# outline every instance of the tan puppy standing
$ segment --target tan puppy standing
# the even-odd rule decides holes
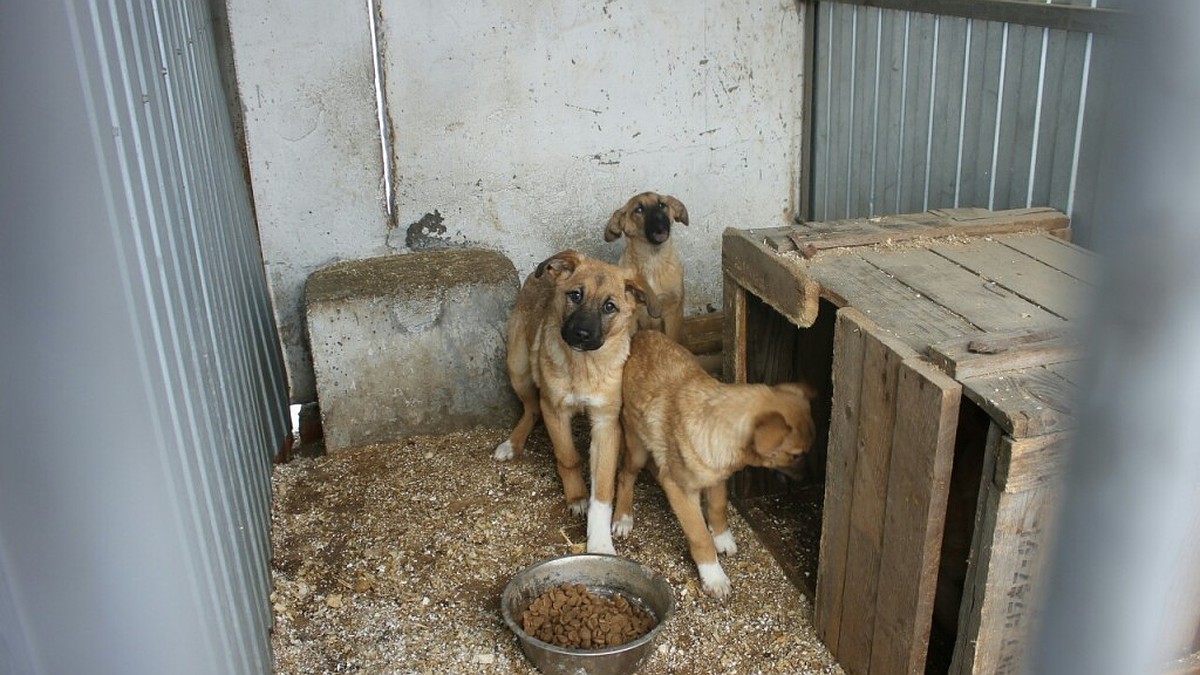
[[[621,439],[619,413],[622,402],[622,370],[629,353],[635,310],[643,304],[651,316],[659,316],[659,305],[637,273],[588,257],[574,251],[563,251],[542,262],[524,282],[507,326],[507,366],[512,386],[523,404],[523,414],[509,439],[497,446],[493,458],[502,461],[520,456],[533,425],[542,416],[551,441],[568,506],[576,514],[587,512],[588,552],[614,553],[610,525]],[[570,424],[573,415],[586,411],[591,421],[590,468],[591,497],[590,502]]]
[[[734,472],[748,465],[782,469],[794,463],[813,443],[814,430],[809,403],[813,391],[806,385],[722,384],[708,374],[687,349],[654,331],[640,331],[634,336],[624,372],[622,420],[626,450],[619,478],[612,532],[625,537],[632,529],[633,488],[637,475],[648,459],[685,533],[706,594],[724,598],[733,588],[718,560],[718,553],[737,552],[727,518],[728,495],[726,481]],[[707,501],[707,527],[701,508],[701,492]]]
[[[650,316],[644,310],[638,313],[638,327],[660,330],[677,342],[682,339],[684,296],[684,271],[670,236],[672,222],[689,223],[686,207],[676,197],[646,191],[629,199],[625,205],[613,213],[606,226],[604,238],[610,243],[624,235],[628,241],[618,263],[622,267],[637,270],[647,282],[651,291],[657,296],[662,307],[662,319]]]

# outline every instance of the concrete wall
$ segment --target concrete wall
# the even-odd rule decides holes
[[[568,246],[615,261],[621,245],[603,243],[602,228],[609,215],[631,195],[646,189],[674,194],[688,206],[692,225],[677,230],[677,245],[687,268],[688,314],[721,304],[720,233],[726,226],[758,227],[782,224],[791,216],[798,182],[801,97],[802,17],[794,0],[640,3],[629,0],[584,0],[573,3],[504,0],[488,3],[378,0],[385,100],[391,124],[396,208],[391,220],[386,213],[371,78],[370,36],[365,4],[292,1],[227,0],[265,261],[273,285],[295,401],[314,399],[310,362],[302,352],[300,290],[308,274],[327,263],[416,247],[469,243],[503,252],[523,276],[535,263]]]

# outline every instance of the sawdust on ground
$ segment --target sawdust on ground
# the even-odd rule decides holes
[[[544,429],[533,433],[523,459],[502,464],[491,459],[492,449],[508,435],[506,430],[482,430],[351,449],[326,457],[298,459],[274,468],[272,514],[273,648],[276,674],[330,673],[537,673],[500,617],[498,597],[510,576],[538,560],[584,551],[585,520],[567,512]],[[629,538],[615,541],[618,554],[646,564],[665,575],[676,592],[677,611],[641,672],[650,675],[670,673],[842,673],[811,627],[812,605],[790,582],[738,513],[729,514],[739,551],[722,562],[735,587],[732,596],[721,602],[703,595],[681,530],[659,488],[645,473],[635,489],[635,527]]]

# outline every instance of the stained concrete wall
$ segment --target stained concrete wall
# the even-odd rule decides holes
[[[802,16],[794,0],[737,0],[664,3],[606,0],[561,3],[509,0],[487,3],[377,0],[384,89],[392,136],[396,209],[390,220],[385,208],[382,158],[378,146],[367,3],[326,3],[315,0],[226,0],[265,260],[274,292],[295,402],[314,399],[311,365],[303,349],[301,290],[309,273],[330,262],[422,247],[467,244],[498,250],[510,258],[521,275],[550,254],[569,247],[615,261],[621,245],[603,243],[602,230],[608,216],[632,194],[648,189],[674,194],[688,205],[692,226],[677,229],[677,247],[687,269],[688,314],[721,304],[720,233],[727,226],[760,227],[782,224],[790,218],[799,180]]]

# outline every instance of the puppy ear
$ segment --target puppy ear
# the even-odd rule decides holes
[[[539,278],[549,270],[551,277],[557,278],[561,274],[573,272],[582,260],[584,256],[576,251],[572,250],[565,250],[549,258],[538,265],[535,270],[534,274],[535,278]]]
[[[661,318],[661,307],[657,295],[650,291],[640,274],[632,278],[626,280],[626,291],[634,296],[636,300],[644,305],[649,315],[654,318]]]
[[[756,454],[763,457],[768,457],[776,451],[789,433],[791,429],[783,415],[777,411],[769,411],[759,415],[754,421],[753,448]]]
[[[797,382],[793,383],[785,383],[778,386],[801,394],[810,401],[818,397],[820,393],[818,389],[812,385],[806,382]]]
[[[606,242],[610,242],[614,241],[622,236],[622,221],[625,215],[625,208],[623,207],[614,212],[608,221],[605,229],[604,238]]]
[[[685,205],[680,201],[674,197],[669,195],[663,195],[663,201],[667,204],[669,216],[675,221],[679,222],[685,225],[689,224],[688,212]]]

